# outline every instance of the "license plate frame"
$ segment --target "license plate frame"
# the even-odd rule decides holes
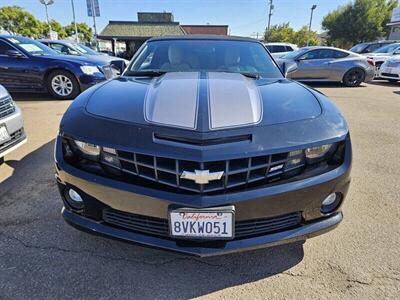
[[[169,210],[168,214],[168,218],[169,234],[171,238],[190,240],[196,240],[207,241],[212,240],[230,240],[234,239],[235,235],[235,206],[223,206],[225,207],[201,208],[186,208],[188,207],[173,209]],[[205,215],[214,216],[217,214],[228,216],[230,215],[230,225],[227,219],[228,223],[226,229],[230,231],[231,235],[199,235],[201,234],[193,235],[190,234],[186,235],[181,235],[174,233],[173,226],[172,222],[174,222],[174,214],[188,214],[189,217],[196,216],[203,216]]]
[[[7,128],[4,124],[0,124],[0,144],[1,144],[10,140],[11,138],[10,134],[8,132]]]

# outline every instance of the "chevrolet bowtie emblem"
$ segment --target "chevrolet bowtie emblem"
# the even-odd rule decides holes
[[[208,184],[209,182],[210,181],[217,180],[221,179],[224,173],[224,171],[216,172],[211,172],[211,174],[209,170],[196,170],[193,172],[187,171],[183,171],[181,178],[195,181],[198,184]]]

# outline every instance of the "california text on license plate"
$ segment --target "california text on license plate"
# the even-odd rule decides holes
[[[4,141],[6,141],[10,139],[10,137],[5,126],[1,126],[0,124],[0,143]]]
[[[170,211],[169,218],[170,233],[172,237],[200,239],[232,239],[234,236],[234,206],[229,206],[225,207],[202,209],[182,208],[176,210]]]

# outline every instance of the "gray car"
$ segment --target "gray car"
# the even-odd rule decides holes
[[[19,147],[27,141],[23,126],[23,120],[21,111],[17,105],[14,102],[12,98],[6,89],[0,84],[0,164],[4,163],[4,156]]]
[[[355,53],[337,48],[329,47],[314,46],[301,48],[288,54],[277,60],[278,64],[285,69],[289,66],[295,64],[297,65],[297,70],[289,75],[290,78],[300,81],[309,82],[327,81],[332,82],[341,82],[345,85],[351,87],[359,86],[362,82],[366,82],[372,80],[374,76],[374,71],[373,62],[369,60],[365,57]]]

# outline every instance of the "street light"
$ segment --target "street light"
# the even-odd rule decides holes
[[[49,19],[48,10],[48,6],[53,4],[54,2],[54,0],[39,0],[41,4],[43,4],[45,6],[46,18],[49,29],[49,37],[52,35],[50,35],[51,33],[51,25]]]
[[[317,5],[313,4],[315,5],[312,5],[311,10],[310,20],[308,32],[307,42],[307,46],[309,46],[310,40],[311,31],[312,19],[313,15],[313,11],[316,9]]]
[[[78,44],[79,42],[79,36],[77,26],[75,14],[74,2],[75,1],[71,0],[72,9],[73,17],[74,28],[75,34],[75,39]]]

